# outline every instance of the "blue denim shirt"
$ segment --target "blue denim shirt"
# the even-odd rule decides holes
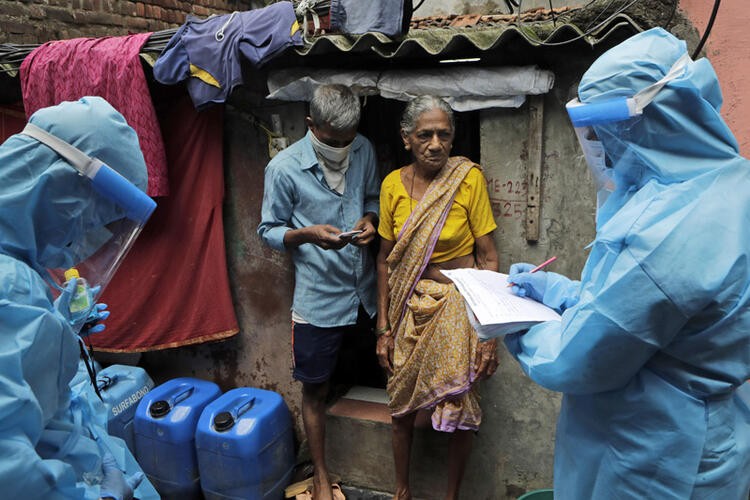
[[[327,185],[311,144],[308,131],[306,136],[275,156],[266,167],[261,219],[257,232],[264,242],[274,249],[287,251],[283,241],[286,231],[318,224],[329,224],[348,231],[366,212],[379,213],[379,186],[374,149],[367,139],[358,134],[354,140],[350,152],[344,194],[339,194]],[[295,285],[292,309],[310,323],[321,328],[355,324],[360,303],[372,317],[376,311],[376,279],[373,259],[368,248],[348,245],[338,250],[325,250],[314,244],[307,243],[291,250],[295,271]]]

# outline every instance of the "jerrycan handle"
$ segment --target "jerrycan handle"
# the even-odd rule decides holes
[[[173,397],[169,399],[170,407],[173,407],[186,399],[191,396],[195,389],[195,386],[189,386],[180,392],[176,393]]]
[[[150,406],[149,411],[152,417],[157,418],[163,417],[170,412],[173,407],[190,396],[194,390],[194,386],[185,384],[188,387],[182,386],[179,391],[174,394],[166,400],[160,400],[156,401]]]
[[[219,412],[214,418],[213,423],[214,427],[217,432],[224,432],[232,428],[238,417],[250,410],[254,406],[256,398],[252,397],[247,402],[240,399],[238,404],[236,404],[227,411]]]
[[[109,388],[117,382],[117,375],[110,376],[104,375],[100,375],[96,382],[97,387],[100,391]]]
[[[237,406],[230,411],[238,417],[251,409],[255,404],[256,397],[252,397],[246,402]]]

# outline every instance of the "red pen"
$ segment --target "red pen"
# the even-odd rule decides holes
[[[541,263],[529,271],[529,273],[534,273],[542,269],[549,264],[555,261],[558,257],[554,256]],[[511,283],[508,283],[507,287],[511,287],[515,284]]]

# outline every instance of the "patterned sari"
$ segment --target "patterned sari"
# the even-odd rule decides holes
[[[393,364],[394,371],[388,382],[389,407],[393,416],[400,417],[420,409],[433,408],[432,425],[436,430],[451,432],[457,430],[477,430],[481,421],[481,412],[474,368],[478,339],[468,320],[463,300],[454,285],[419,278],[429,261],[459,186],[471,168],[479,166],[462,157],[452,157],[434,180],[404,225],[388,258],[390,301],[388,316],[394,332],[395,344]]]

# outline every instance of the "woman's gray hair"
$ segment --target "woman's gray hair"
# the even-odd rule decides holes
[[[445,100],[439,97],[431,95],[423,95],[414,98],[408,103],[403,113],[400,125],[402,130],[408,134],[414,131],[417,122],[423,113],[436,109],[444,111],[448,117],[451,125],[451,130],[455,130],[455,123],[452,109]]]
[[[360,101],[347,86],[340,84],[325,84],[316,88],[310,103],[310,117],[314,125],[319,126],[329,125],[334,131],[349,131],[357,128],[360,120]]]

